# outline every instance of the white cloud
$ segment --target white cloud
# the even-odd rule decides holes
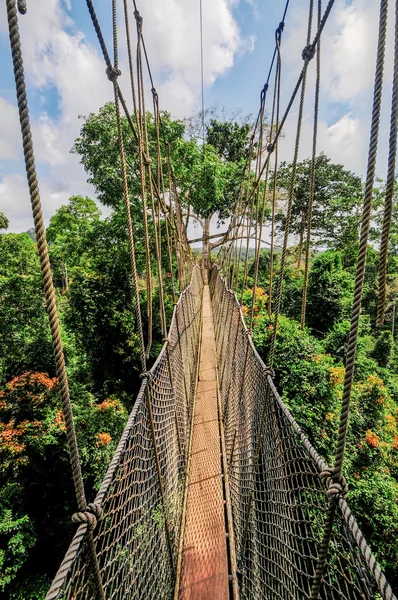
[[[0,97],[0,159],[15,159],[20,156],[21,146],[21,136],[19,132],[19,122],[18,111],[16,107],[7,102],[4,98]]]
[[[10,231],[25,231],[33,226],[33,220],[29,196],[28,188],[25,177],[15,174],[5,175],[0,183],[0,207],[5,213],[10,222]],[[50,185],[48,181],[42,180],[40,188],[44,216],[47,221],[54,212],[56,208],[67,201],[69,195],[67,191],[57,190]]]
[[[143,18],[144,35],[152,67],[156,76],[157,85],[162,107],[181,117],[191,113],[199,96],[201,83],[199,10],[198,0],[148,0],[140,6]],[[239,4],[239,0],[203,0],[204,84],[208,86],[213,85],[217,78],[225,74],[233,66],[235,54],[252,50],[254,41],[252,37],[243,40],[233,14],[233,9]]]
[[[58,115],[55,119],[44,110],[32,119],[33,136],[44,210],[47,217],[72,194],[93,194],[93,188],[86,183],[86,175],[77,157],[68,153],[82,125],[77,116],[97,111],[104,103],[113,98],[113,89],[105,74],[105,66],[99,51],[88,42],[83,33],[78,31],[68,12],[71,8],[71,0],[40,0],[28,14],[19,19],[28,91],[34,88],[42,97],[55,91],[58,99]],[[184,116],[190,113],[196,105],[200,91],[200,49],[198,4],[196,0],[148,0],[142,4],[145,39],[159,94],[161,106],[177,116]],[[207,87],[232,67],[236,53],[251,50],[253,39],[242,40],[232,11],[240,0],[203,0],[205,63],[204,79]],[[19,199],[27,197],[25,179],[18,174],[4,174],[0,186],[0,206],[10,218],[13,227],[20,229],[31,222],[30,215],[25,218],[27,204]],[[19,127],[17,109],[0,97],[0,158],[17,158],[21,156]],[[120,82],[128,99],[129,93],[126,58],[121,55],[122,75]],[[0,32],[7,34],[5,8],[3,3],[0,8]],[[123,40],[120,36],[121,52],[123,51]],[[135,29],[134,16],[130,25]],[[50,167],[51,178],[47,175]]]
[[[318,151],[323,151],[334,161],[364,177],[366,170],[370,120],[372,105],[379,11],[379,0],[356,0],[350,4],[344,0],[337,0],[322,35],[321,59],[322,63],[321,86],[321,105],[318,144]],[[291,10],[285,31],[282,48],[283,58],[283,89],[285,101],[292,91],[294,83],[302,67],[301,51],[305,44],[308,2],[301,1]],[[381,130],[379,149],[378,174],[385,177],[386,149],[384,142],[388,133],[390,89],[392,75],[394,4],[393,0],[389,0],[389,25],[387,37]],[[301,145],[301,158],[311,156],[313,96],[315,80],[315,60],[309,65],[308,74],[306,102]],[[284,160],[292,160],[298,99],[285,128],[286,137],[281,144]]]

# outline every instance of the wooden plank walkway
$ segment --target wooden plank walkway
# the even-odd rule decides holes
[[[216,359],[215,355],[213,322],[209,288],[207,284],[204,288],[202,317],[203,321],[202,340],[198,385],[194,418],[190,471],[189,476],[183,551],[182,577],[180,587],[180,600],[229,600],[228,567],[221,458],[217,397]]]

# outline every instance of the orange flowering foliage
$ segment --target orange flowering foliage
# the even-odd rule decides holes
[[[65,431],[66,429],[66,427],[64,415],[62,409],[59,409],[57,413],[54,421],[54,425],[61,431]]]
[[[386,415],[387,428],[389,431],[393,431],[395,429],[396,425],[396,420],[394,416],[389,414]]]
[[[371,430],[367,430],[365,438],[368,445],[375,448],[378,448],[380,443],[380,437],[376,434],[374,434]]]
[[[103,432],[95,435],[96,441],[96,446],[98,447],[102,447],[108,445],[111,441],[112,439],[109,433]]]
[[[8,391],[12,391],[29,386],[35,387],[36,386],[40,387],[41,386],[49,390],[53,388],[57,383],[57,378],[51,378],[45,373],[35,373],[27,372],[23,374],[14,378],[14,379],[7,383],[6,390]]]
[[[338,366],[336,367],[331,367],[330,370],[330,381],[332,385],[336,386],[341,384],[344,382],[345,372],[345,368],[342,366]]]
[[[244,317],[248,316],[249,310],[248,306],[244,305],[242,305],[241,309]]]
[[[395,435],[393,439],[392,446],[392,447],[394,450],[398,450],[398,435]]]
[[[103,402],[97,405],[98,410],[103,411],[110,409],[119,409],[120,407],[118,402],[116,399],[106,398]]]
[[[37,372],[39,373],[25,372],[25,373],[12,379],[6,385],[0,394],[0,410],[7,411],[7,409],[12,409],[12,412],[22,409],[25,415],[29,414],[35,411],[37,407],[42,406],[48,396],[48,393],[52,391],[57,384],[57,378],[51,378],[45,373]]]
[[[23,452],[25,445],[20,439],[26,429],[26,421],[16,426],[15,425],[15,420],[12,420],[7,423],[0,423],[0,445],[2,450],[10,453],[13,455],[17,455]]]
[[[361,393],[371,393],[375,401],[379,404],[383,404],[387,397],[387,391],[383,380],[379,377],[372,375],[370,375],[364,383],[357,385]]]

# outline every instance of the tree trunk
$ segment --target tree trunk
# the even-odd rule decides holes
[[[298,255],[297,264],[298,272],[300,272],[301,265],[302,259],[303,244],[304,232],[304,214],[302,217],[300,233],[300,238],[298,251]]]
[[[185,263],[183,253],[183,248],[182,246],[185,233],[183,226],[180,205],[178,201],[175,201],[175,210],[176,220],[178,235],[180,241],[177,245],[178,249],[176,253],[177,254],[178,274],[180,292],[184,290],[187,284],[186,278]]]
[[[202,263],[202,267],[206,278],[210,265],[210,242],[209,238],[210,232],[210,217],[204,219],[203,238]]]

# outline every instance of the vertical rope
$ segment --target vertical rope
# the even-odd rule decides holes
[[[278,159],[278,138],[275,139],[274,146],[274,165],[273,182],[272,199],[271,232],[270,264],[269,269],[269,284],[268,307],[268,314],[271,318],[272,306],[273,282],[274,256],[275,234],[276,201],[277,185]],[[276,124],[278,129],[280,114],[281,79],[281,71],[282,65],[281,61],[280,46],[277,35],[276,37],[278,54],[277,59],[277,63],[275,81],[274,98],[277,93]]]
[[[115,105],[120,157],[122,170],[123,189],[129,238],[129,245],[135,301],[135,305],[139,331],[141,356],[141,362],[142,370],[146,371],[146,364],[145,347],[139,293],[138,276],[136,264],[135,249],[135,242],[132,224],[127,175],[127,170],[123,135],[120,110],[117,78],[120,74],[118,67],[118,52],[117,27],[116,0],[112,0],[113,14],[114,66],[112,70],[108,70],[108,78],[113,82],[114,88]]]
[[[278,282],[274,322],[271,341],[269,364],[272,369],[273,365],[275,352],[275,345],[281,304],[284,274],[286,262],[288,241],[292,211],[299,149],[306,87],[306,77],[308,65],[314,54],[315,50],[309,43],[311,32],[313,13],[313,0],[311,0],[309,10],[307,37],[307,45],[303,51],[303,59],[304,61],[303,74],[301,82],[301,92],[297,126],[294,155],[291,178],[288,197],[288,205],[285,226],[284,240],[281,258],[280,272]]]
[[[350,408],[351,392],[354,371],[363,286],[366,264],[367,247],[370,224],[379,130],[382,94],[388,7],[388,0],[380,0],[380,14],[375,78],[367,173],[365,188],[362,221],[356,275],[353,307],[347,352],[346,367],[338,437],[336,448],[334,469],[324,475],[328,478],[330,500],[324,525],[324,533],[320,548],[315,576],[310,596],[311,600],[316,600],[319,595],[322,583],[332,531],[336,501],[342,494],[344,483],[342,472]]]
[[[141,16],[136,9],[134,15],[136,19],[137,33],[137,52],[136,57],[137,67],[138,111],[136,115],[137,126],[139,138],[140,156],[140,172],[142,197],[144,236],[146,259],[147,308],[148,320],[148,337],[146,351],[147,358],[149,357],[152,341],[153,312],[152,308],[152,280],[150,250],[147,209],[146,172],[146,166],[149,166],[149,156],[145,155],[146,139],[146,119],[144,93],[143,81],[141,48],[142,36],[142,25],[143,21]]]
[[[398,4],[396,1],[395,8],[395,28],[394,51],[393,83],[389,143],[389,151],[385,197],[384,214],[380,250],[378,280],[378,300],[376,326],[379,328],[383,326],[386,307],[387,257],[388,259],[388,243],[392,217],[393,200],[395,177],[395,168],[397,149],[398,100]]]
[[[105,600],[100,571],[97,559],[93,537],[93,533],[97,520],[101,515],[101,509],[95,505],[87,506],[73,415],[71,403],[58,315],[43,218],[39,186],[37,178],[25,80],[17,11],[15,0],[7,0],[6,4],[10,43],[13,66],[26,171],[35,229],[36,239],[43,282],[44,294],[48,313],[59,388],[65,421],[67,438],[72,474],[78,509],[76,516],[79,522],[87,522],[88,530],[88,544],[90,559],[93,570],[95,588],[99,598]],[[22,14],[26,13],[26,2],[19,6]]]
[[[316,159],[318,127],[320,86],[321,68],[321,42],[320,38],[317,45],[316,60],[316,81],[315,92],[314,115],[313,137],[311,169],[309,198],[308,205],[307,220],[308,226],[306,244],[304,282],[302,296],[301,325],[303,330],[305,324],[309,273],[310,251],[313,209],[315,190]],[[322,6],[322,0],[318,0],[318,28],[320,25]]]
[[[281,57],[280,48],[284,24],[282,21],[276,31],[275,36],[277,55],[277,62],[275,76],[275,84],[274,88],[272,112],[269,137],[269,144],[271,144],[274,126],[276,117],[278,124],[280,100],[280,84],[281,62]],[[270,165],[270,161],[267,162],[265,178],[263,200],[260,223],[260,229],[258,239],[256,243],[255,270],[254,275],[253,292],[250,322],[250,330],[252,330],[256,295],[256,291],[258,279],[259,261],[264,220],[266,197],[268,189],[268,185]],[[275,215],[276,171],[274,174],[274,189],[272,207],[272,231],[271,254],[273,253],[273,243]],[[270,290],[272,285],[271,274],[270,268]],[[275,170],[277,165],[276,159]],[[278,143],[276,139],[276,145]],[[272,266],[270,261],[270,267]]]

